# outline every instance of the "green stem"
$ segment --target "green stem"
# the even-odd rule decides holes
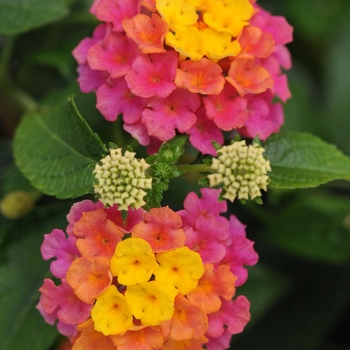
[[[189,172],[200,172],[198,173],[205,172],[213,172],[213,170],[211,170],[210,166],[205,164],[190,164],[188,165],[177,165],[177,169],[180,171]]]
[[[12,84],[9,74],[9,68],[14,45],[15,44],[16,36],[9,36],[4,39],[4,41],[0,57],[0,89],[6,97],[13,101],[22,111],[26,112],[35,111],[40,109],[40,105],[28,94],[24,91],[17,87]]]
[[[14,44],[16,37],[14,36],[9,36],[5,38],[4,39],[1,55],[0,58],[0,86],[4,87],[7,82],[8,84],[8,78],[7,73],[14,45]]]

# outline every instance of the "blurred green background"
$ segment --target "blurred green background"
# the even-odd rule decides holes
[[[238,290],[238,294],[245,294],[251,302],[251,321],[243,333],[233,337],[231,349],[250,350],[258,346],[260,350],[350,350],[350,185],[346,182],[336,181],[315,189],[287,191],[269,191],[264,197],[264,205],[235,203],[229,206],[229,214],[235,214],[247,227],[248,238],[256,242],[255,247],[260,256],[259,265],[249,268],[249,281]],[[52,8],[54,22],[14,35],[6,21],[12,21],[0,14],[0,33],[7,24],[8,34],[0,36],[0,198],[13,191],[19,190],[32,191],[30,184],[21,176],[13,161],[10,143],[23,111],[36,107],[32,98],[47,106],[53,105],[63,97],[75,93],[78,109],[105,142],[112,141],[124,146],[132,141],[129,137],[120,133],[120,123],[109,124],[96,112],[94,94],[80,94],[76,81],[76,64],[70,53],[82,38],[90,36],[97,23],[88,13],[89,1],[83,0],[56,1],[63,8]],[[294,42],[288,46],[293,56],[293,68],[288,74],[292,98],[285,106],[285,124],[281,131],[300,131],[312,133],[335,145],[350,156],[350,2],[346,0],[290,0],[286,1],[260,0],[259,4],[274,14],[285,16],[294,27]],[[0,217],[0,337],[2,350],[22,349],[35,350],[55,349],[60,342],[55,329],[45,324],[34,307],[39,297],[38,289],[44,277],[49,276],[48,263],[41,259],[39,249],[44,234],[57,227],[66,228],[65,216],[73,202],[34,194],[39,199],[30,213],[16,220]],[[188,177],[173,180],[163,202],[178,210],[188,191],[199,190],[193,179]],[[0,0],[0,7],[10,5],[11,1]]]

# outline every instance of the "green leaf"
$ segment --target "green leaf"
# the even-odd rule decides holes
[[[0,34],[18,34],[60,19],[69,13],[67,8],[66,8],[64,0],[44,0],[46,1],[38,0],[0,0]]]
[[[271,181],[269,185],[269,189],[289,189],[315,187],[333,180],[338,179],[350,180],[350,158],[346,156],[333,145],[329,144],[314,136],[303,133],[289,133],[275,135],[269,138],[263,145],[266,151],[264,154],[270,161],[272,170],[269,174]]]
[[[280,210],[274,210],[270,218],[265,234],[268,240],[275,245],[293,254],[317,261],[325,261],[335,264],[339,264],[350,260],[350,200],[333,195],[327,194],[322,194],[309,190],[308,195],[302,195],[293,200],[292,198],[282,206]]]
[[[76,109],[73,99],[68,99],[53,109],[45,113],[32,113],[23,118],[16,132],[14,143],[14,155],[18,167],[34,186],[46,194],[55,196],[59,198],[74,198],[86,194],[92,185],[94,179],[91,171],[88,166],[97,163],[101,158],[102,154],[106,152],[100,139],[95,135]]]
[[[67,203],[63,205],[51,205],[36,209],[31,216],[12,223],[10,233],[16,237],[6,248],[6,256],[1,258],[0,273],[0,301],[1,305],[0,324],[1,350],[39,350],[48,349],[58,335],[57,329],[45,323],[35,306],[39,300],[38,288],[43,284],[43,279],[49,275],[49,263],[43,260],[40,253],[40,246],[43,240],[43,234],[49,232],[56,227],[62,227],[66,225],[65,216],[67,212]]]

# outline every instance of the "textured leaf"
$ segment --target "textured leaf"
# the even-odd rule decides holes
[[[50,345],[58,335],[57,328],[47,325],[35,307],[39,300],[38,288],[43,284],[43,279],[48,276],[49,268],[49,263],[43,260],[40,253],[40,246],[43,240],[43,234],[50,232],[52,228],[65,226],[65,216],[67,212],[67,203],[63,205],[47,206],[42,209],[36,209],[31,216],[14,222],[8,229],[12,235],[17,236],[7,248],[5,257],[1,257],[0,272],[0,301],[1,305],[0,318],[1,350],[41,350],[48,349]]]
[[[266,151],[264,155],[270,160],[272,171],[269,175],[271,180],[269,187],[271,189],[286,189],[315,187],[336,179],[341,179],[350,180],[350,158],[346,156],[333,145],[329,144],[314,136],[302,133],[288,133],[271,136],[263,145]]]
[[[14,139],[14,153],[16,162],[19,168],[34,186],[46,194],[56,196],[60,198],[72,198],[81,196],[87,193],[93,182],[92,172],[87,165],[96,163],[105,151],[102,143],[79,114],[73,100],[69,99],[46,113],[34,113],[26,116],[19,125]]]
[[[44,0],[46,1],[38,0],[0,0],[0,34],[18,34],[51,22],[58,20],[67,15],[68,11],[63,0]]]

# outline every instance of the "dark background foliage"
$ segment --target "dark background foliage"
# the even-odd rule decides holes
[[[255,247],[260,256],[258,265],[249,269],[249,281],[238,290],[238,294],[245,294],[251,301],[252,320],[243,333],[233,337],[232,349],[250,350],[256,347],[260,349],[309,350],[350,350],[349,322],[350,318],[350,188],[347,182],[335,181],[315,189],[284,191],[271,190],[264,197],[264,205],[235,203],[229,206],[229,214],[234,214],[246,225],[248,237],[256,242]],[[90,36],[97,23],[88,13],[89,0],[45,0],[0,0],[0,179],[0,198],[15,190],[34,190],[14,164],[12,153],[12,143],[14,132],[23,113],[37,109],[38,105],[51,107],[64,97],[75,93],[78,108],[93,130],[98,133],[104,142],[113,141],[122,146],[135,142],[121,132],[121,123],[108,124],[96,111],[94,94],[80,94],[76,81],[76,64],[71,55],[72,50],[83,37]],[[261,0],[257,2],[275,15],[283,15],[295,27],[293,43],[289,45],[293,58],[293,68],[288,75],[293,98],[286,104],[283,131],[298,131],[309,132],[320,137],[350,155],[349,129],[350,89],[350,2],[346,0],[291,0],[287,1]],[[66,227],[65,216],[73,202],[37,194],[37,201],[33,210],[22,218],[13,221],[0,215],[0,345],[3,350],[21,349],[36,350],[55,349],[60,341],[54,328],[46,325],[34,307],[39,297],[38,289],[44,277],[49,276],[48,263],[41,259],[39,249],[44,234],[57,227]],[[163,202],[178,210],[186,194],[192,190],[198,190],[195,178],[188,176],[172,180]]]

